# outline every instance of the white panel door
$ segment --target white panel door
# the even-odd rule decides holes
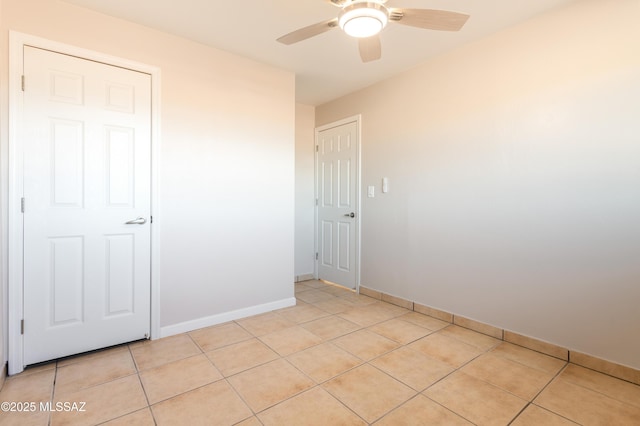
[[[356,285],[357,258],[356,227],[358,218],[357,205],[357,133],[358,127],[355,121],[318,132],[318,278],[355,289]]]
[[[31,47],[25,46],[24,51],[24,270],[24,361],[25,365],[148,337],[150,330],[150,203],[151,75]]]

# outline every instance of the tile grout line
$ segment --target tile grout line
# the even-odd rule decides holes
[[[135,368],[137,376],[146,399],[147,403],[147,407],[146,407],[149,411],[155,426],[157,422],[151,406],[147,392],[140,375],[140,370],[138,365],[133,354],[130,344],[127,344],[127,347]]]
[[[559,377],[564,370],[568,367],[569,363],[570,362],[566,361],[564,366],[558,370],[548,382],[541,388],[539,392],[536,393],[526,405],[512,420],[509,424],[516,420],[530,405],[533,405],[544,409],[556,415],[566,419],[565,417],[560,414],[553,411],[544,407],[536,405],[534,402],[543,391],[554,381]],[[571,421],[573,420],[567,419]]]
[[[50,398],[50,402],[53,404],[54,399],[55,395],[57,379],[58,369],[58,363],[59,362],[55,361],[54,375],[52,388]],[[53,413],[49,412],[47,418],[48,416],[47,423],[50,426],[51,426],[52,420],[52,414]]]
[[[345,408],[350,412],[354,414],[357,418],[361,419],[365,424],[370,425],[372,424],[368,422],[361,416],[348,406],[340,399],[329,391],[328,390],[321,387],[321,389],[331,396],[334,399]]]
[[[147,393],[147,389],[145,387],[140,374],[140,370],[136,362],[131,349],[130,345],[127,345],[128,350],[134,364],[134,369],[135,367],[137,377],[141,387],[144,395],[147,402],[147,408],[151,414],[154,424],[157,424],[155,417],[151,408],[149,397]],[[127,415],[132,413],[128,413]]]
[[[458,413],[449,408],[438,401],[433,399],[427,395],[424,394],[424,391],[423,391],[419,393],[419,394],[436,404],[448,411],[461,418],[473,425],[477,425],[473,421]]]
[[[392,379],[402,384],[410,389],[416,393],[414,395],[390,409],[385,413],[381,416],[375,419],[371,424],[372,424],[380,420],[393,411],[405,404],[409,401],[415,398],[422,393],[420,391],[416,391],[414,388],[397,378],[392,376],[388,373],[380,369],[374,365],[370,364],[370,360],[366,364]],[[379,355],[383,356],[393,351],[389,351],[384,354]],[[380,358],[377,357],[373,359]]]
[[[569,379],[563,378],[559,378],[573,385],[594,393],[596,393],[602,396],[628,406],[640,408],[640,403],[639,405],[631,404],[618,398],[603,392],[598,389],[587,387],[580,383],[575,382]],[[595,373],[604,375],[612,379],[621,381],[629,384],[635,386],[640,386],[632,382],[627,381],[623,379],[618,378],[586,367],[568,362],[566,366],[561,370],[563,371],[567,369],[571,365],[573,365],[580,368],[584,368]]]

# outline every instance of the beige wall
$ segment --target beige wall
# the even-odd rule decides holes
[[[213,320],[219,314],[256,305],[292,298],[293,249],[295,97],[295,78],[292,74],[183,39],[57,1],[47,0],[1,0],[0,28],[1,136],[4,147],[7,142],[7,109],[8,31],[13,30],[159,67],[161,71],[161,114],[160,215],[156,217],[161,227],[160,245],[161,327],[189,326],[193,320]],[[7,159],[2,158],[2,192],[6,198]]]
[[[640,64],[640,5],[637,0],[597,0],[579,2],[458,49],[386,81],[316,108],[316,126],[362,112],[362,186],[377,185],[376,197],[362,199],[362,285],[632,367],[640,369],[640,308]],[[380,179],[388,176],[390,193],[380,194]]]
[[[315,107],[297,103],[296,109],[295,176],[295,266],[294,273],[296,277],[308,276],[314,273],[314,255],[315,251],[314,240],[314,225],[315,197],[314,180],[315,156],[314,152],[315,140]]]

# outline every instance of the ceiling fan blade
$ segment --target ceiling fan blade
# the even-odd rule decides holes
[[[381,58],[381,44],[379,35],[375,35],[370,37],[358,39],[360,56],[363,62],[367,63]]]
[[[341,8],[351,1],[352,0],[324,0],[327,2],[337,7]]]
[[[426,29],[446,31],[458,31],[464,26],[470,15],[449,11],[426,9],[392,9],[390,15],[390,20],[394,21],[400,24]]]
[[[330,30],[338,25],[338,18],[334,18],[329,20],[321,22],[296,30],[277,39],[278,42],[288,45],[302,41]]]

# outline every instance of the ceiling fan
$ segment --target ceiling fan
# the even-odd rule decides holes
[[[360,56],[363,62],[368,62],[380,59],[381,55],[381,43],[378,35],[390,21],[409,26],[426,29],[448,31],[459,31],[468,19],[470,15],[449,11],[426,9],[411,9],[387,8],[384,4],[388,0],[326,0],[341,9],[338,17],[298,29],[277,39],[278,42],[288,45],[296,43],[338,27],[350,36],[358,38]]]

